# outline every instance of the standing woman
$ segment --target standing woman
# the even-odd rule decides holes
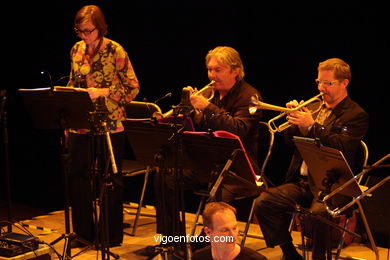
[[[94,5],[88,5],[81,8],[75,16],[74,25],[75,33],[82,39],[71,48],[71,71],[68,86],[86,88],[89,95],[95,106],[107,108],[108,112],[107,121],[107,128],[110,133],[116,164],[118,168],[118,174],[110,174],[109,184],[106,193],[108,201],[108,224],[109,230],[108,243],[109,247],[121,245],[123,238],[123,184],[120,176],[125,137],[124,128],[121,122],[125,117],[124,105],[134,99],[139,91],[139,84],[128,55],[121,45],[104,37],[107,33],[107,27],[104,16],[100,8]],[[98,139],[89,134],[90,129],[70,129],[69,139],[70,169],[69,179],[70,185],[70,199],[72,210],[72,217],[73,231],[80,237],[92,243],[97,241],[95,226],[94,201],[99,194],[100,184],[96,182],[97,177],[91,170],[96,165],[91,162],[97,149],[91,149],[91,147],[99,148],[93,143]],[[72,247],[84,246],[75,240],[71,242]],[[103,154],[108,154],[103,145],[101,149]],[[109,170],[113,169],[109,166]]]

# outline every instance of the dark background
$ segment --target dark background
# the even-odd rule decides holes
[[[370,149],[369,163],[373,163],[389,152],[388,124],[389,98],[388,91],[389,55],[388,19],[380,6],[361,5],[357,3],[350,5],[327,1],[316,4],[250,3],[243,1],[184,1],[180,2],[164,1],[100,1],[79,3],[66,1],[51,4],[35,1],[34,4],[15,4],[3,9],[11,16],[3,18],[3,33],[7,36],[3,42],[3,53],[7,60],[7,79],[12,82],[2,86],[7,90],[6,109],[8,113],[9,150],[12,197],[14,201],[36,205],[46,210],[61,208],[63,204],[63,185],[59,157],[61,149],[59,142],[60,133],[53,131],[39,131],[34,128],[17,92],[17,88],[34,88],[51,86],[48,74],[41,75],[42,70],[49,71],[54,85],[66,85],[66,80],[57,81],[70,73],[69,52],[74,43],[79,40],[73,32],[73,20],[77,11],[85,4],[98,4],[105,14],[108,27],[107,37],[120,43],[127,51],[139,80],[141,91],[136,100],[146,99],[151,102],[171,91],[174,97],[159,103],[163,111],[178,103],[182,87],[189,85],[200,88],[208,83],[204,60],[207,51],[219,45],[233,46],[240,53],[246,70],[246,80],[260,91],[265,102],[282,106],[291,99],[305,100],[319,93],[313,80],[317,77],[317,66],[319,62],[332,57],[339,57],[350,64],[353,76],[349,91],[351,97],[361,105],[370,115],[370,128],[364,140]],[[289,152],[278,134],[268,173],[276,183],[280,182],[289,161]],[[267,120],[277,113],[265,110],[263,119]],[[3,168],[1,196],[5,196]],[[153,204],[152,189],[149,189],[149,202]],[[128,185],[137,185],[137,181],[132,180]],[[130,186],[129,193],[134,192]]]

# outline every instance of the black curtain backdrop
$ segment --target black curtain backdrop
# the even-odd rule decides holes
[[[153,101],[169,92],[173,92],[173,97],[163,101],[159,104],[164,112],[179,102],[182,88],[189,85],[200,88],[208,83],[204,60],[207,51],[219,45],[231,46],[238,50],[244,63],[247,81],[260,91],[265,102],[282,106],[291,99],[305,100],[319,93],[313,80],[317,77],[317,66],[319,62],[332,57],[340,57],[350,64],[352,71],[352,80],[349,91],[351,97],[361,105],[370,115],[370,128],[365,140],[370,150],[369,163],[373,163],[389,152],[388,127],[388,56],[389,52],[388,19],[380,6],[361,5],[357,3],[343,6],[339,3],[297,4],[277,2],[273,4],[259,2],[250,4],[243,1],[184,1],[180,2],[164,1],[85,1],[81,3],[68,1],[46,3],[36,1],[26,4],[16,3],[4,8],[3,25],[3,53],[8,57],[7,76],[9,83],[1,87],[7,90],[8,131],[9,135],[11,185],[13,200],[42,205],[47,208],[62,206],[63,186],[59,162],[60,145],[59,140],[61,133],[50,131],[39,131],[34,128],[17,92],[17,88],[34,88],[51,86],[48,74],[41,74],[42,70],[49,71],[54,85],[65,85],[67,81],[58,79],[69,74],[69,50],[78,39],[73,30],[73,20],[77,11],[85,4],[98,4],[105,14],[108,25],[107,37],[120,43],[127,51],[140,82],[141,91],[136,100]],[[284,144],[280,134],[276,138],[276,144],[267,174],[276,183],[280,182],[289,162],[290,150]],[[275,112],[265,110],[263,120],[267,120],[275,116]]]

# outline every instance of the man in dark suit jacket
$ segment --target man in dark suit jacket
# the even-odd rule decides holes
[[[195,108],[195,112],[191,115],[194,119],[196,131],[216,131],[220,130],[227,131],[236,135],[240,138],[247,153],[252,162],[256,161],[257,153],[258,123],[262,114],[260,110],[253,114],[249,114],[249,107],[252,96],[256,95],[261,99],[259,91],[244,80],[245,73],[243,64],[239,54],[235,49],[227,46],[218,46],[208,52],[205,59],[208,73],[208,78],[213,82],[214,95],[211,101],[201,95],[196,95],[196,91],[191,87],[185,87],[191,93],[190,98],[191,105]],[[167,171],[156,174],[154,179],[156,196],[157,233],[168,235],[176,234],[177,231],[172,223],[176,223],[179,221],[174,221],[176,215],[174,206],[176,177],[173,171]],[[248,190],[243,190],[242,185],[230,185],[223,182],[217,194],[217,200],[221,200],[229,203],[235,200],[236,198],[248,193]],[[183,189],[190,190],[203,188],[207,188],[208,184],[201,181],[198,173],[190,169],[185,169],[180,185]],[[253,196],[257,196],[259,190],[255,189]],[[205,164],[212,163],[205,161]]]
[[[350,165],[355,165],[355,153],[368,128],[368,114],[355,102],[349,97],[347,88],[351,79],[350,66],[342,60],[337,58],[332,58],[320,63],[318,67],[318,77],[316,81],[319,90],[323,95],[323,101],[318,112],[311,114],[309,107],[287,114],[287,121],[293,125],[285,133],[285,138],[288,144],[293,144],[292,136],[301,136],[318,139],[325,146],[332,147],[342,151]],[[312,211],[325,213],[323,206],[317,202],[319,188],[314,186],[305,163],[297,150],[295,149],[286,177],[286,183],[262,193],[256,201],[255,212],[268,247],[280,246],[286,259],[302,259],[292,243],[292,239],[288,229],[292,214],[297,204],[306,207],[311,207]],[[313,238],[313,259],[320,260],[325,258],[326,245],[324,241],[329,241],[327,228],[319,227]],[[298,101],[294,100],[286,104],[286,107],[291,108],[299,105]]]

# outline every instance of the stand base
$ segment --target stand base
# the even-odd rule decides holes
[[[93,244],[86,240],[79,237],[74,233],[65,233],[50,243],[50,245],[54,245],[63,239],[64,239],[64,245],[62,255],[60,259],[71,259],[83,253],[92,248],[93,248]],[[77,241],[85,245],[86,247],[76,254],[72,256],[71,253],[71,242],[73,241]]]
[[[119,255],[110,251],[109,248],[103,249],[99,246],[95,246],[94,249],[94,250],[99,251],[101,251],[103,256],[104,253],[104,258],[102,255],[102,259],[109,259],[109,255],[110,256],[116,259],[119,259],[120,257]]]

